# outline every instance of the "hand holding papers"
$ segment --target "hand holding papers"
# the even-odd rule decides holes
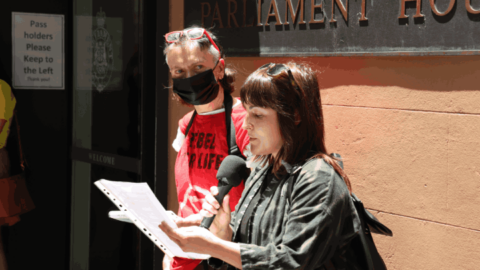
[[[136,183],[113,181],[103,179],[95,182],[95,184],[140,230],[163,251],[170,257],[180,257],[194,259],[206,259],[210,257],[209,255],[190,252],[185,252],[162,231],[158,226],[160,223],[164,222],[176,230],[177,226],[172,220],[170,216],[157,199],[150,188],[146,183]],[[117,217],[122,216],[116,213]]]

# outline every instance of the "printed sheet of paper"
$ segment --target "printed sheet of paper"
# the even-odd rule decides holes
[[[114,202],[120,209],[126,213],[135,224],[143,231],[145,229],[153,235],[149,238],[163,250],[158,243],[156,243],[155,238],[159,240],[174,256],[195,259],[206,259],[210,257],[209,255],[189,252],[183,252],[180,247],[167,236],[158,226],[163,221],[173,228],[178,228],[174,222],[146,183],[138,183],[111,181],[102,179],[94,183],[101,189],[104,187],[111,192],[114,197],[109,198],[117,198]],[[141,224],[136,222],[138,220]],[[145,228],[140,225],[143,224]]]

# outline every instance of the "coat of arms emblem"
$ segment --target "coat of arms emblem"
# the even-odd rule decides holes
[[[105,11],[104,13],[101,7],[99,13],[98,11],[96,17],[97,27],[93,31],[92,37],[93,58],[93,66],[92,79],[93,83],[98,91],[102,91],[107,87],[111,77],[113,66],[113,49],[111,37],[109,33],[105,27],[105,18],[106,20]]]

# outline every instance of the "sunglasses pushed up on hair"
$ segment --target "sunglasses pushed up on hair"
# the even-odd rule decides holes
[[[219,53],[220,51],[218,47],[206,30],[202,28],[194,28],[192,29],[184,30],[180,31],[176,31],[170,32],[165,35],[165,39],[167,43],[173,43],[177,41],[185,34],[186,37],[191,40],[195,40],[203,38],[204,35],[208,38],[212,45],[216,48]]]
[[[267,63],[259,68],[259,69],[268,68],[266,74],[274,78],[278,77],[283,71],[286,71],[288,75],[291,84],[298,92],[302,92],[295,79],[294,78],[290,68],[284,64]]]

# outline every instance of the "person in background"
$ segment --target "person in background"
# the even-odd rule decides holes
[[[193,111],[187,114],[180,120],[177,135],[172,146],[178,153],[175,166],[175,177],[179,207],[176,222],[178,226],[200,225],[203,216],[200,212],[205,195],[210,194],[209,188],[213,185],[218,185],[216,174],[221,162],[230,152],[247,158],[251,157],[249,142],[247,131],[241,128],[246,114],[239,99],[230,97],[234,90],[235,72],[226,67],[225,55],[216,37],[208,30],[198,27],[192,27],[179,31],[170,32],[165,35],[166,42],[164,51],[173,81],[174,98],[182,105],[193,107]],[[164,269],[184,270],[203,269],[207,264],[200,264],[200,260],[191,260],[178,258],[172,259],[164,256]],[[244,187],[243,183],[230,191],[231,196],[230,207],[235,207],[240,197]],[[234,135],[237,149],[229,152],[228,141]],[[226,125],[234,126],[230,130]],[[225,115],[231,112],[231,116]]]
[[[248,77],[241,90],[241,98],[247,113],[243,127],[247,131],[250,138],[252,154],[258,156],[263,162],[252,173],[245,183],[245,189],[233,215],[228,204],[228,194],[221,207],[213,196],[219,193],[215,185],[211,187],[211,194],[206,196],[202,212],[210,216],[217,214],[209,230],[193,226],[174,229],[163,222],[159,227],[186,252],[196,252],[210,255],[227,263],[229,268],[248,269],[360,269],[350,243],[357,236],[360,229],[360,220],[350,195],[351,187],[348,177],[334,158],[327,154],[324,137],[324,124],[319,87],[315,72],[306,66],[293,63],[283,64],[270,63],[261,67]],[[223,262],[216,260],[218,266]]]
[[[9,85],[4,80],[0,79],[0,179],[5,178],[10,176],[10,162],[8,154],[6,147],[7,139],[10,132],[10,125],[12,121],[14,110],[16,104],[16,100],[13,94]],[[0,216],[0,270],[7,270],[7,265],[4,250],[2,238],[2,234],[1,230],[3,226],[12,225],[16,223],[21,219],[18,215],[11,217],[4,217]]]

